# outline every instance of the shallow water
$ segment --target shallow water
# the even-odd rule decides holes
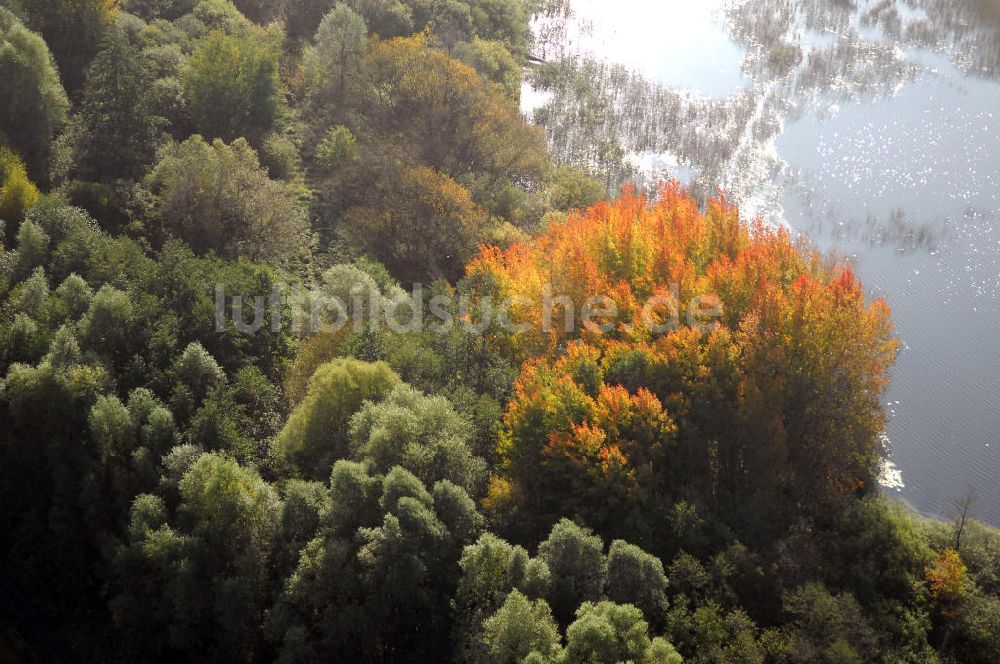
[[[793,228],[822,245],[853,257],[868,290],[889,300],[902,346],[886,405],[893,462],[902,476],[889,491],[927,513],[943,515],[971,487],[978,493],[977,516],[1000,525],[1000,102],[1000,0],[889,0],[850,3],[833,0],[760,0],[688,2],[669,0],[571,0],[572,16],[549,17],[535,23],[543,58],[568,62],[577,84],[555,84],[525,97],[526,106],[547,129],[554,151],[569,161],[586,162],[604,173],[609,183],[676,176],[703,192],[723,185],[744,211]],[[581,115],[580,85],[587,85],[586,115]]]

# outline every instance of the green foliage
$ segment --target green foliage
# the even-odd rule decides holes
[[[314,103],[326,105],[339,106],[345,103],[347,95],[357,81],[367,38],[367,29],[364,18],[344,3],[339,3],[323,17],[315,36],[315,45],[308,47],[304,54],[304,65]]]
[[[421,30],[423,26],[415,25],[411,3],[404,0],[354,0],[353,7],[364,17],[370,32],[384,39],[408,35]]]
[[[312,478],[323,478],[336,460],[349,458],[348,427],[352,416],[359,411],[366,400],[377,401],[386,397],[399,382],[398,376],[384,363],[372,364],[355,360],[340,359],[320,366],[310,380],[307,393],[303,401],[291,414],[287,423],[275,440],[276,452],[290,461],[306,476]]]
[[[428,486],[445,479],[454,482],[471,494],[476,495],[482,487],[486,471],[485,462],[473,454],[470,447],[471,428],[468,422],[458,414],[445,397],[429,397],[407,385],[398,385],[380,403],[366,402],[350,420],[350,440],[353,457],[358,460],[367,460],[376,472],[383,473],[396,466],[404,467]]]
[[[333,4],[333,0],[326,0],[319,2],[312,0],[281,0],[281,9],[284,16],[286,29],[289,39],[294,42],[311,39],[314,35],[323,16],[329,11]]]
[[[137,181],[117,179],[109,183],[73,180],[63,186],[62,191],[71,204],[85,210],[95,218],[101,220],[102,227],[114,234],[129,230],[134,230],[140,227],[136,222],[136,217],[145,215],[148,209],[148,194]],[[137,172],[144,171],[149,162],[141,165],[136,160],[133,164]],[[77,140],[79,133],[72,131],[62,137]],[[66,177],[77,174],[71,167],[65,174]],[[54,173],[53,178],[64,179],[63,173],[57,177]],[[124,161],[131,161],[131,157],[124,157]]]
[[[84,279],[75,273],[71,273],[55,290],[55,294],[64,310],[66,317],[72,319],[80,318],[88,309],[93,296],[93,291]]]
[[[582,209],[590,206],[605,198],[607,193],[604,185],[589,174],[582,170],[569,165],[559,165],[554,170],[550,187],[550,203],[553,209],[560,210]]]
[[[269,629],[280,645],[279,658],[290,661],[320,657],[320,653],[337,653],[336,658],[347,661],[399,656],[432,660],[446,657],[444,643],[448,623],[442,619],[455,585],[456,562],[461,548],[479,534],[476,529],[462,533],[453,524],[476,521],[474,507],[466,495],[464,516],[457,518],[453,508],[462,501],[445,500],[437,485],[432,495],[418,479],[399,467],[382,477],[370,476],[361,465],[340,460],[334,467],[329,488],[333,507],[319,536],[306,545],[269,622]]]
[[[524,186],[541,179],[546,158],[544,140],[535,128],[525,124],[517,107],[493,87],[485,86],[474,70],[430,47],[422,37],[378,43],[370,49],[364,60],[359,93],[351,99],[353,109],[363,110],[374,131],[374,138],[390,139],[418,163],[425,164],[458,180],[470,183],[477,201],[491,211],[517,222],[517,215],[500,205],[500,193],[506,185]]]
[[[826,664],[873,661],[877,644],[875,636],[856,601],[848,594],[833,595],[820,584],[809,584],[787,594],[785,598],[785,609],[791,618],[789,628],[790,639],[784,656],[791,662],[820,662]]]
[[[84,180],[107,183],[119,179],[137,180],[153,161],[161,139],[160,128],[164,121],[154,113],[150,89],[153,79],[140,50],[129,42],[119,31],[113,29],[105,40],[89,72],[80,114],[81,123],[76,150],[75,175]]]
[[[482,628],[484,620],[498,611],[512,590],[519,588],[530,597],[538,597],[537,590],[533,594],[526,586],[528,567],[531,563],[527,551],[521,547],[512,545],[487,532],[473,544],[465,547],[458,564],[462,572],[455,595],[455,622],[452,636],[458,658],[462,661],[479,661],[485,656],[484,645],[482,641]],[[539,560],[536,565],[544,565]]]
[[[109,285],[104,285],[94,296],[87,311],[80,323],[82,340],[85,347],[120,361],[126,356],[134,321],[135,309],[128,293]]]
[[[210,138],[219,138],[228,143],[243,136],[256,146],[262,142],[283,112],[282,87],[279,73],[280,39],[271,33],[256,28],[228,35],[220,30],[212,31],[192,54],[184,73],[183,84],[189,110],[197,131]]]
[[[1000,598],[976,591],[963,601],[950,634],[953,640],[950,647],[957,661],[978,664],[996,661],[1000,654]]]
[[[47,309],[49,294],[48,280],[44,268],[40,266],[31,272],[31,276],[15,291],[18,313],[23,313],[38,319],[43,319],[47,317]]]
[[[195,395],[196,399],[202,399],[208,394],[209,390],[225,380],[225,374],[213,357],[208,353],[200,343],[192,342],[185,349],[178,359],[176,365],[175,374],[184,387]]]
[[[531,4],[522,0],[473,0],[469,3],[477,37],[503,43],[508,50],[520,59],[527,55],[528,44],[531,39],[528,21]]]
[[[48,234],[31,221],[26,221],[20,225],[17,234],[17,270],[22,274],[28,274],[38,267],[43,267],[49,252],[50,238]]]
[[[329,130],[318,146],[316,152],[316,163],[323,168],[331,170],[357,158],[356,139],[347,127],[340,125]]]
[[[563,624],[568,623],[577,608],[584,602],[598,601],[601,596],[607,572],[607,562],[603,553],[603,544],[600,537],[564,518],[554,526],[549,536],[538,548],[538,556],[548,567],[551,572],[551,588],[548,596],[555,616]]]
[[[634,605],[642,611],[647,621],[654,625],[659,625],[668,606],[666,596],[667,580],[662,563],[659,559],[636,546],[620,540],[616,540],[611,543],[607,559],[607,578],[605,593],[610,600],[617,603]]]
[[[291,181],[301,172],[301,165],[297,145],[289,136],[272,131],[263,141],[260,154],[261,163],[267,168],[269,176],[273,179]]]
[[[351,208],[347,213],[350,224],[344,234],[351,245],[379,260],[404,284],[427,283],[439,278],[454,280],[462,274],[464,264],[485,237],[484,230],[489,222],[486,212],[473,201],[470,192],[448,176],[427,167],[407,169],[391,180],[377,183],[374,188],[377,197],[370,206]]]
[[[150,21],[160,18],[167,20],[175,20],[188,13],[194,8],[197,0],[123,0],[122,5],[124,10],[133,14],[146,21]]]
[[[261,166],[255,153],[245,140],[239,139],[228,145],[217,139],[210,144],[196,135],[179,144],[170,144],[161,153],[159,162],[147,179],[147,185],[154,198],[155,213],[165,235],[182,238],[198,253],[213,251],[226,258],[245,257],[255,260],[287,258],[304,250],[309,244],[308,225],[295,188],[287,183],[272,180]]]
[[[961,547],[959,551],[963,560],[968,566],[970,578],[985,592],[992,595],[1000,595],[1000,531],[996,528],[978,521],[970,520],[965,526],[961,540]],[[955,545],[956,532],[954,524],[933,520],[917,521],[911,518],[908,525],[920,531],[915,535],[921,540],[925,540],[932,550],[940,552]]]
[[[503,43],[475,38],[470,42],[458,44],[455,49],[454,56],[460,61],[476,70],[485,81],[489,81],[497,85],[506,97],[516,104],[520,102],[522,79],[521,64],[507,49]]]
[[[240,12],[250,20],[258,24],[265,24],[273,20],[280,18],[279,0],[234,0],[233,3]]]
[[[117,621],[124,629],[139,631],[151,627],[163,629],[164,646],[211,660],[220,657],[252,658],[262,647],[261,631],[270,588],[269,571],[280,527],[281,502],[275,490],[254,472],[221,455],[206,454],[196,458],[179,483],[180,503],[173,517],[154,531],[150,526],[129,527],[133,540],[119,555],[117,563],[128,581],[112,603]],[[132,521],[148,519],[150,510],[158,522],[164,518],[155,501],[141,497],[133,504]],[[142,587],[155,587],[164,599],[149,610],[139,611]]]
[[[298,562],[299,553],[318,533],[323,523],[330,513],[333,507],[328,489],[323,483],[298,480],[290,480],[284,488],[281,521],[281,547],[279,563],[283,577],[287,577],[294,569]]]
[[[308,113],[314,145],[319,143],[333,126],[346,125],[356,139],[358,159],[342,161],[336,169],[320,162],[320,194],[333,210],[344,212],[348,223],[340,224],[340,236],[355,250],[371,254],[405,283],[442,277],[455,281],[461,276],[467,258],[479,243],[504,237],[505,222],[522,225],[537,216],[530,191],[544,179],[546,152],[543,136],[525,123],[516,105],[495,85],[486,85],[474,70],[433,47],[426,36],[370,43],[355,77],[353,64],[345,70],[343,102],[314,103]],[[329,73],[311,78],[309,97],[320,102],[340,88],[340,78]]]
[[[231,34],[245,31],[251,28],[251,23],[236,7],[230,0],[200,0],[195,6],[191,13],[192,17],[198,21],[201,28],[209,31],[218,30]],[[204,34],[199,29],[198,34]]]
[[[641,611],[633,606],[604,601],[597,604],[586,602],[576,611],[576,620],[566,629],[566,649],[560,661],[568,663],[609,662],[655,662],[665,664],[679,664],[682,660],[669,643],[659,639],[655,647],[648,633],[648,626]]]
[[[559,633],[548,604],[543,599],[531,600],[517,590],[513,590],[499,609],[484,622],[484,633],[483,637],[486,647],[486,655],[481,661],[503,664],[511,664],[524,661],[531,653],[538,653],[548,660],[554,659],[560,651]]]
[[[45,0],[12,0],[12,4],[25,16],[29,27],[41,34],[53,54],[66,89],[72,93],[80,89],[86,77],[86,69],[99,49],[101,41],[113,25],[119,11],[117,0],[73,0],[54,4]]]

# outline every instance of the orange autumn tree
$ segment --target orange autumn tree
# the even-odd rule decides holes
[[[676,183],[670,183],[652,201],[633,192],[551,224],[539,239],[504,250],[485,248],[467,270],[472,281],[492,284],[497,297],[510,298],[510,322],[521,327],[510,338],[511,351],[525,362],[505,419],[506,430],[499,450],[505,476],[496,478],[486,505],[528,529],[542,531],[560,515],[578,516],[608,536],[637,531],[655,547],[675,502],[682,500],[725,515],[728,524],[759,532],[837,507],[849,496],[873,490],[882,454],[883,411],[880,404],[896,349],[888,306],[882,301],[867,302],[851,270],[791,237],[787,231],[741,220],[737,209],[721,197],[708,201],[704,210]],[[598,297],[600,316],[585,317],[584,306]],[[707,302],[716,310],[713,321],[704,317]],[[556,303],[546,314],[545,297]]]
[[[951,611],[967,590],[968,576],[968,569],[962,560],[959,552],[953,549],[947,549],[936,558],[932,565],[927,568],[925,574],[925,579],[929,587],[932,598],[941,606],[943,611],[947,612]]]

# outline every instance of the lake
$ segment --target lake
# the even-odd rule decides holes
[[[746,214],[790,227],[825,248],[850,256],[872,297],[884,296],[892,307],[901,350],[886,401],[891,458],[884,489],[926,514],[947,515],[954,501],[974,489],[976,517],[1000,525],[1000,0],[742,0],[736,1],[574,0],[559,4],[535,22],[538,55],[546,60],[567,62],[563,75],[525,90],[522,105],[545,128],[557,157],[594,167],[612,187],[632,179],[647,184],[674,176],[701,193],[723,187]]]

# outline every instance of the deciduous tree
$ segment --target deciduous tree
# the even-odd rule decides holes
[[[324,477],[336,460],[350,458],[348,436],[350,419],[360,409],[365,401],[378,401],[386,397],[400,381],[397,375],[384,363],[372,364],[355,360],[341,359],[320,366],[309,381],[309,388],[304,399],[293,412],[275,442],[277,452],[295,464],[305,476],[312,478]]]
[[[0,220],[6,221],[4,229],[12,235],[17,232],[18,226],[24,218],[25,211],[39,202],[41,195],[37,188],[28,177],[23,163],[13,152],[6,148],[0,148]]]
[[[289,258],[304,251],[310,241],[306,214],[300,203],[297,190],[290,184],[270,179],[265,168],[261,167],[256,154],[245,140],[239,138],[229,145],[218,139],[210,143],[196,135],[179,144],[173,143],[162,150],[159,161],[145,182],[155,199],[154,208],[164,236],[172,236],[185,240],[198,254],[213,251],[226,258],[246,257],[255,260]]]
[[[497,612],[485,621],[483,638],[487,648],[487,653],[484,661],[506,664],[525,661],[527,657],[536,652],[548,661],[558,656],[561,651],[559,633],[548,604],[542,599],[530,600],[518,590],[513,590]]]
[[[472,256],[478,243],[486,239],[490,220],[485,211],[473,201],[469,191],[447,175],[428,167],[408,168],[374,185],[370,204],[351,208],[347,213],[349,223],[343,232],[351,244],[380,261],[404,284],[429,283],[438,278],[454,280],[461,276],[465,261]]]
[[[141,51],[130,43],[124,35],[115,29],[109,33],[91,67],[84,93],[75,159],[76,163],[75,176],[84,180],[106,183],[119,179],[135,180],[140,178],[147,167],[152,164],[161,140],[161,127],[164,121],[155,114],[150,93],[153,78]]]
[[[0,6],[0,144],[9,145],[25,159],[34,179],[47,180],[50,143],[66,121],[69,103],[47,45],[41,37],[27,28],[6,8]]]
[[[116,0],[69,0],[55,4],[44,0],[12,0],[26,17],[29,26],[41,34],[52,51],[66,89],[72,93],[80,89],[86,78],[86,69],[98,51],[102,40],[112,28],[120,10]]]
[[[183,85],[191,116],[198,131],[210,139],[217,138],[229,142],[241,137],[259,146],[268,134],[283,111],[282,85],[279,73],[280,37],[263,29],[252,28],[233,34],[213,30],[198,46],[192,54],[183,75]]]
[[[725,509],[731,523],[764,537],[762,520],[778,530],[804,513],[819,516],[841,510],[850,496],[873,492],[883,450],[880,436],[884,423],[881,401],[896,348],[886,303],[868,300],[850,268],[832,263],[782,230],[742,222],[736,209],[723,199],[710,200],[704,211],[676,184],[663,186],[655,202],[628,192],[619,200],[554,220],[538,241],[501,250],[487,247],[469,269],[470,278],[493,279],[504,295],[528,303],[514,308],[511,322],[527,324],[511,341],[522,357],[548,356],[526,364],[507,414],[508,437],[500,451],[515,482],[514,500],[532,501],[542,476],[547,500],[562,495],[565,501],[542,509],[559,514],[590,504],[585,513],[603,533],[623,519],[610,520],[598,510],[613,496],[672,496],[643,500],[643,506],[622,511],[647,523],[639,532],[663,523],[654,506],[672,504],[688,490],[707,504]],[[592,297],[610,299],[616,306],[597,318],[583,319]],[[608,473],[604,486],[582,480],[585,467]],[[701,320],[700,302],[718,304],[715,320]],[[564,299],[549,308],[542,305],[545,292]],[[593,504],[583,497],[600,487]]]

